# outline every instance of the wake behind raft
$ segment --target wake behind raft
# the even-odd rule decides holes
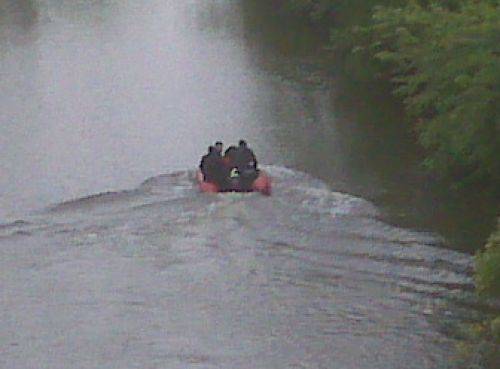
[[[258,175],[256,179],[248,182],[243,180],[240,178],[235,178],[231,180],[229,185],[225,189],[220,188],[217,184],[210,182],[204,181],[202,172],[198,169],[196,177],[201,191],[206,193],[233,192],[259,192],[266,196],[271,196],[271,180],[265,171],[261,170],[258,171]]]

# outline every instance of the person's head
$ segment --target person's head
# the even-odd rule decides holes
[[[241,139],[239,142],[239,146],[242,147],[247,147],[247,142],[245,140]]]
[[[220,153],[222,153],[223,147],[223,143],[221,141],[217,141],[214,146],[215,146],[215,149]]]

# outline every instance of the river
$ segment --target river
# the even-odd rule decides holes
[[[459,297],[472,290],[471,257],[443,247],[445,241],[438,233],[388,224],[384,208],[370,201],[393,193],[399,205],[411,197],[390,180],[396,171],[405,172],[408,139],[403,132],[389,142],[380,142],[380,132],[374,123],[368,130],[360,117],[374,111],[389,115],[381,103],[368,108],[361,95],[355,99],[333,83],[320,83],[303,63],[268,50],[249,31],[248,17],[238,2],[218,0],[159,1],[7,0],[0,2],[0,285],[0,367],[15,368],[445,368],[454,356],[455,339],[444,333],[443,318],[462,323],[474,315]],[[269,199],[256,194],[208,196],[197,193],[193,169],[208,145],[219,139],[229,143],[245,137],[273,178],[274,194]]]

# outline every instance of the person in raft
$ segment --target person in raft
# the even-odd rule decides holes
[[[227,169],[225,164],[221,155],[222,149],[216,148],[216,146],[210,146],[208,149],[208,153],[202,157],[199,167],[203,175],[204,181],[214,183],[221,188],[225,187],[227,178]]]

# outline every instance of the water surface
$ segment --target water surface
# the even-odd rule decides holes
[[[293,59],[267,51],[249,32],[248,14],[234,1],[105,1],[7,0],[0,3],[0,271],[0,366],[8,368],[355,368],[444,368],[453,356],[454,339],[444,334],[438,321],[445,317],[459,323],[473,315],[459,297],[472,289],[470,256],[442,248],[443,239],[435,233],[411,231],[387,224],[379,207],[354,194],[371,187],[373,197],[392,192],[381,167],[404,166],[393,151],[403,154],[405,141],[392,140],[387,151],[379,150],[377,125],[361,130],[351,109],[338,109],[342,93],[335,84],[318,83],[303,66],[297,69]],[[201,195],[196,188],[193,168],[208,145],[219,139],[233,143],[241,137],[248,139],[274,180],[274,195],[268,198],[255,194]],[[363,106],[362,98],[353,107]]]

